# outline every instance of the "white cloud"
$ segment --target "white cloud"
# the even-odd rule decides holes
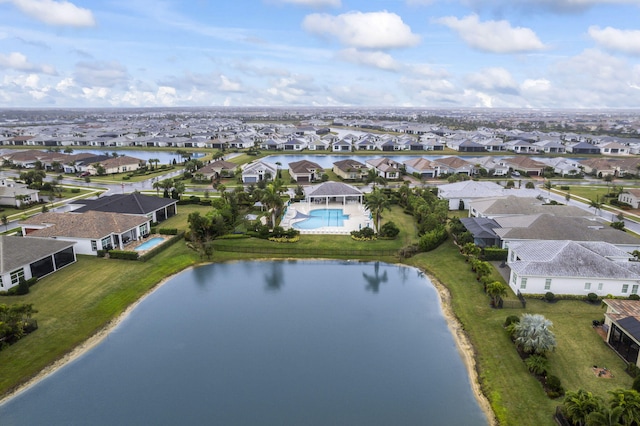
[[[55,75],[56,71],[54,67],[50,65],[38,65],[30,63],[24,54],[17,52],[13,52],[7,55],[5,55],[0,53],[0,68],[6,68],[20,71],[37,72],[51,75]]]
[[[607,49],[636,55],[640,54],[640,30],[622,30],[610,27],[607,27],[603,29],[597,26],[591,26],[588,31],[589,36],[600,46]]]
[[[315,8],[332,7],[337,8],[342,6],[341,0],[274,0],[278,3],[284,3]]]
[[[472,88],[484,91],[496,92],[506,94],[517,94],[518,90],[517,85],[511,75],[506,69],[497,67],[481,69],[479,72],[469,74],[466,78],[467,85]]]
[[[385,11],[368,13],[352,12],[335,16],[324,14],[312,14],[305,17],[302,24],[303,29],[311,33],[322,36],[333,36],[342,44],[350,47],[374,49],[386,49],[413,46],[419,43],[421,37],[412,33],[410,27],[402,21],[401,17],[396,14]]]
[[[542,78],[540,79],[528,79],[524,80],[520,87],[523,92],[528,93],[534,92],[539,93],[545,93],[550,91],[552,87],[551,83],[548,79]]]
[[[13,4],[25,14],[37,20],[50,25],[62,26],[85,27],[95,26],[96,22],[92,12],[88,9],[79,7],[70,2],[64,0],[60,1],[50,0],[4,0],[3,2],[9,2]]]
[[[436,21],[457,32],[458,34],[469,46],[483,51],[497,53],[515,53],[535,51],[545,49],[545,45],[540,41],[534,31],[528,28],[518,27],[512,27],[508,21],[490,21],[480,22],[477,15],[470,15],[461,19],[452,16],[440,18]]]
[[[129,76],[125,67],[116,62],[98,62],[79,62],[76,66],[76,70],[74,74],[74,78],[80,85],[88,87],[104,87],[109,88],[120,85],[125,86],[129,80]]]
[[[220,83],[218,87],[219,90],[227,92],[237,92],[242,91],[242,87],[240,83],[238,82],[233,81],[228,77],[224,75],[220,75]]]
[[[400,64],[395,61],[389,54],[378,51],[360,51],[354,48],[349,48],[339,52],[338,57],[343,60],[354,63],[373,67],[391,71],[396,71],[400,69]]]

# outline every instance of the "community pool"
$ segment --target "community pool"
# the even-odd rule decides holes
[[[344,220],[349,219],[349,215],[345,214],[342,209],[317,209],[309,212],[305,220],[293,224],[294,229],[314,229],[324,227],[340,227],[344,226]]]
[[[161,243],[164,239],[165,238],[159,237],[154,237],[145,242],[139,246],[135,248],[135,251],[141,251],[148,250],[152,248]]]

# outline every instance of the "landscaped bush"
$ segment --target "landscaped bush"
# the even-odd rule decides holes
[[[552,292],[546,292],[544,296],[544,300],[548,302],[552,302],[555,298],[555,294]]]
[[[597,294],[595,293],[588,293],[588,294],[586,297],[587,301],[591,303],[595,303],[598,302],[599,299]]]
[[[76,194],[81,192],[80,188],[72,188],[70,189],[71,193],[72,193]]]
[[[507,259],[508,251],[507,249],[503,249],[496,247],[485,247],[482,251],[482,258],[487,261],[504,261]]]
[[[426,233],[420,237],[418,245],[421,251],[424,252],[430,251],[436,248],[441,244],[447,239],[448,235],[444,226],[439,226]]]
[[[138,260],[139,254],[138,252],[134,251],[115,250],[111,250],[110,252],[109,250],[109,257],[113,259],[135,260]]]
[[[632,300],[640,300],[640,295],[636,294],[631,294],[630,296],[629,294],[629,299]]]
[[[545,382],[547,395],[551,398],[556,398],[565,394],[564,389],[561,383],[561,381],[558,377],[553,375],[546,376]]]
[[[403,248],[400,249],[398,253],[399,257],[404,258],[409,258],[413,256],[417,253],[419,252],[418,246],[414,244],[403,247]]]
[[[159,228],[157,231],[158,234],[165,235],[177,235],[178,231],[177,228]]]
[[[372,228],[368,227],[356,231],[352,231],[351,234],[352,239],[359,241],[363,241],[374,240],[376,237],[375,232]]]
[[[512,324],[520,322],[520,318],[516,315],[509,315],[506,319],[505,318],[504,327],[507,327]]]
[[[381,226],[379,233],[379,237],[391,239],[396,238],[400,231],[396,224],[394,222],[390,221]]]

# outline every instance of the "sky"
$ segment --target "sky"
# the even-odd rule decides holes
[[[0,0],[0,108],[208,107],[313,106],[463,108],[640,108],[640,0],[99,0]]]

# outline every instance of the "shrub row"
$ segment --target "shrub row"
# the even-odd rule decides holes
[[[163,235],[177,235],[178,233],[178,232],[177,228],[159,228],[157,231],[158,234]]]
[[[139,253],[135,251],[115,250],[111,250],[108,252],[110,258],[115,259],[134,260],[138,260],[139,254]]]

